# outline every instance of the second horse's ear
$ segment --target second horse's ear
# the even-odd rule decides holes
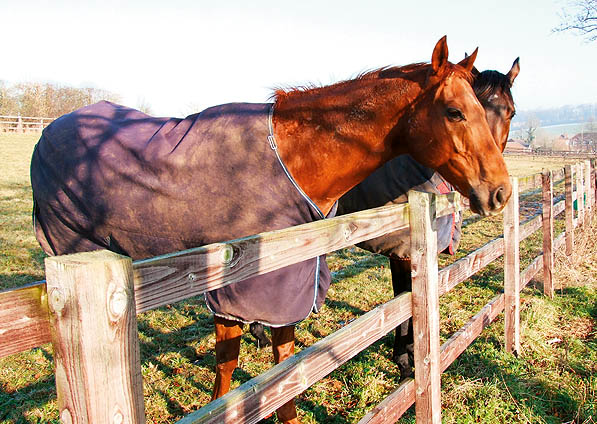
[[[470,56],[465,53],[465,58],[460,62],[457,64],[459,65],[466,69],[468,72],[472,72],[474,74],[473,70],[474,68],[474,63],[477,56],[478,51],[477,47],[472,54]]]
[[[510,82],[511,87],[512,86],[515,79],[516,78],[520,71],[519,58],[517,58],[513,63],[511,70],[506,75]]]
[[[470,71],[473,76],[473,77],[477,77],[480,73],[474,65]],[[466,65],[466,60],[470,57],[465,51],[465,59],[462,60],[458,65],[459,65],[466,68],[465,63]],[[478,48],[474,51],[477,52]]]
[[[434,74],[439,74],[448,63],[448,56],[447,37],[443,36],[436,44],[433,51],[431,63]]]

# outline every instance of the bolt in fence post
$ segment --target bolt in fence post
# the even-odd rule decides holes
[[[95,251],[62,256],[50,257],[45,259],[51,336],[54,348],[55,370],[59,415],[62,423],[145,423],[142,381],[134,295],[131,259],[108,251]]]
[[[512,194],[510,199],[504,210],[504,243],[505,247],[504,254],[504,282],[505,304],[505,346],[508,353],[520,354],[520,341],[519,326],[520,304],[519,300],[520,280],[519,231],[519,203],[518,180],[516,177],[510,177],[510,181],[512,186]]]
[[[441,424],[441,378],[440,355],[439,322],[439,303],[437,249],[437,236],[435,220],[435,196],[430,193],[409,191],[408,195],[410,219],[412,275],[412,306],[413,316],[414,350],[416,401],[415,406],[417,423]]]
[[[566,255],[571,255],[573,250],[574,240],[574,225],[573,220],[574,216],[574,212],[572,196],[572,165],[566,165],[564,169],[565,173],[565,228],[566,233],[565,237],[566,245]]]
[[[543,238],[543,262],[544,284],[544,294],[552,299],[554,295],[553,278],[553,266],[554,262],[553,249],[553,229],[554,225],[553,206],[553,182],[551,170],[544,170],[542,174],[542,189],[543,201],[542,216]]]

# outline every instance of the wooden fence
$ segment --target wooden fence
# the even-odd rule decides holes
[[[0,132],[26,133],[29,132],[40,132],[52,122],[55,118],[34,117],[14,116],[6,116],[0,115]]]
[[[460,209],[459,196],[455,193],[439,196],[415,192],[409,193],[409,205],[392,205],[282,230],[211,245],[136,262],[106,250],[46,258],[46,281],[0,293],[0,358],[49,342],[54,344],[55,372],[60,417],[63,422],[141,422],[145,421],[136,314],[363,241],[411,225],[412,233],[413,293],[405,293],[363,315],[338,331],[184,418],[179,423],[257,422],[328,374],[412,316],[415,333],[415,379],[408,379],[359,422],[364,423],[393,422],[416,401],[417,422],[439,423],[441,419],[440,375],[499,314],[505,310],[505,344],[508,352],[520,352],[519,319],[519,292],[542,269],[546,296],[553,296],[553,252],[563,246],[571,253],[575,227],[589,221],[595,204],[595,175],[588,161],[521,179],[512,178],[513,196],[504,211],[504,237],[497,238],[438,272],[436,241],[433,220]],[[502,255],[505,259],[504,292],[493,299],[443,345],[439,344],[439,297]],[[519,243],[541,228],[543,232],[543,252],[524,270],[520,272]],[[519,220],[519,192],[543,192],[543,212],[521,224]],[[554,240],[553,219],[564,211],[567,230]],[[565,199],[553,203],[553,182],[565,179]]]

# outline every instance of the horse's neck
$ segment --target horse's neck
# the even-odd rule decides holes
[[[405,140],[407,135],[397,133],[396,123],[405,113],[414,98],[421,93],[420,85],[409,81],[371,79],[373,80],[354,81],[361,84],[356,88],[343,85],[287,94],[278,94],[274,112],[274,129],[282,159],[297,183],[325,214],[341,196],[386,162],[399,154],[408,153],[405,146],[390,142]]]

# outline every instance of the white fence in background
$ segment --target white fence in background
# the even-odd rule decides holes
[[[55,118],[36,117],[14,116],[6,116],[0,115],[0,132],[22,133],[33,132],[40,132],[52,122]]]

